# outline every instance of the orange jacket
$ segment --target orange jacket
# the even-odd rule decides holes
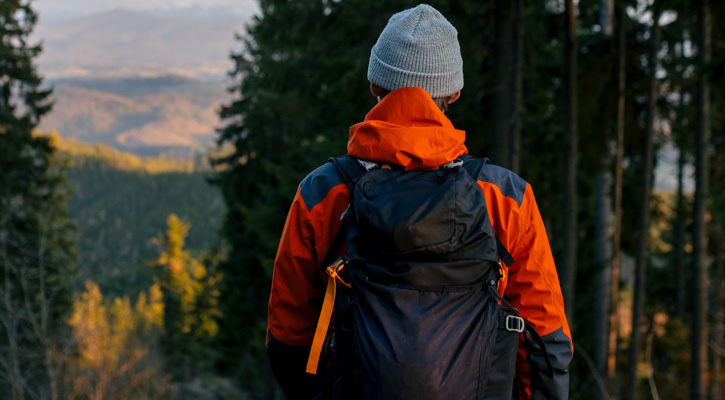
[[[504,278],[499,286],[499,292],[544,339],[555,371],[554,376],[549,376],[542,354],[537,351],[527,352],[527,347],[519,345],[516,388],[519,398],[568,398],[568,373],[566,369],[574,354],[555,265],[544,226],[530,185],[509,170],[488,164],[477,180],[485,198],[488,213],[495,233],[514,258],[514,264],[504,267]],[[309,174],[299,186],[285,224],[275,263],[268,313],[268,338],[289,346],[311,346],[325,291],[326,277],[319,271],[319,266],[341,224],[340,217],[347,207],[349,200],[347,186],[330,162]],[[401,166],[408,170],[438,167],[466,153],[465,132],[456,129],[424,90],[417,88],[402,88],[390,93],[369,112],[364,121],[351,127],[347,153],[360,159]]]

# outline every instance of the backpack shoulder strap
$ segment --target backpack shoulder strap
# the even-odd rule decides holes
[[[332,163],[340,174],[345,182],[348,186],[356,179],[365,173],[366,169],[352,156],[346,155],[345,156],[331,157],[328,161]],[[342,223],[322,261],[319,267],[322,270],[324,270],[335,261],[335,257],[345,241],[347,234],[347,219],[342,217]]]
[[[459,157],[463,162],[462,168],[465,168],[470,176],[477,180],[480,176],[482,171],[486,164],[490,163],[489,158],[478,158],[466,154]],[[510,253],[496,235],[497,252],[498,250],[499,257],[507,266],[511,266],[515,261]]]

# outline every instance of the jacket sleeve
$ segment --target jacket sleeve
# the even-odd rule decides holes
[[[567,369],[573,355],[573,347],[569,328],[565,313],[562,295],[555,265],[544,225],[530,185],[526,184],[524,194],[519,208],[518,237],[515,243],[509,238],[509,243],[513,244],[512,255],[515,261],[508,269],[508,281],[503,296],[518,310],[523,318],[534,327],[544,343],[553,368],[553,375],[548,372],[544,350],[531,339],[527,342],[522,339],[517,358],[517,397],[521,399],[541,398],[552,399],[568,399],[569,375]]]
[[[512,265],[504,266],[504,278],[499,285],[499,293],[518,310],[521,315],[536,331],[542,338],[553,367],[553,376],[549,374],[543,350],[532,340],[525,341],[522,335],[517,357],[515,391],[518,399],[544,398],[549,399],[568,399],[569,377],[567,369],[573,355],[571,336],[565,314],[563,300],[555,265],[544,225],[530,185],[509,171],[492,166],[479,182],[485,197],[488,211],[495,233],[514,258]]]
[[[291,205],[283,231],[275,260],[268,308],[266,350],[275,377],[288,398],[311,398],[319,378],[304,372],[325,292],[326,281],[318,265],[328,248],[340,225],[339,218],[348,201],[347,189],[345,185],[323,187],[323,191],[314,195],[309,186],[315,184],[309,180],[300,186]],[[302,392],[308,393],[299,397]]]

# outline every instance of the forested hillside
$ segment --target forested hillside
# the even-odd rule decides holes
[[[82,283],[88,279],[98,283],[103,292],[115,296],[129,295],[134,296],[152,284],[152,272],[147,263],[157,257],[161,249],[151,241],[163,233],[167,217],[172,213],[191,225],[186,242],[188,250],[197,256],[219,244],[217,230],[224,207],[221,197],[207,182],[210,172],[209,167],[177,159],[143,158],[132,154],[124,153],[100,144],[92,145],[54,135],[52,141],[69,163],[70,167],[66,174],[72,191],[67,203],[69,215],[77,223],[78,267]]]

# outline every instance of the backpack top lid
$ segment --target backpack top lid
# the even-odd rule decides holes
[[[350,223],[348,234],[348,257],[354,261],[362,261],[370,273],[378,272],[389,277],[393,275],[402,282],[421,284],[467,284],[483,279],[490,268],[481,268],[482,264],[498,263],[497,245],[488,215],[484,196],[475,179],[470,176],[466,168],[456,167],[436,170],[407,171],[383,169],[373,169],[350,185],[351,202]]]

